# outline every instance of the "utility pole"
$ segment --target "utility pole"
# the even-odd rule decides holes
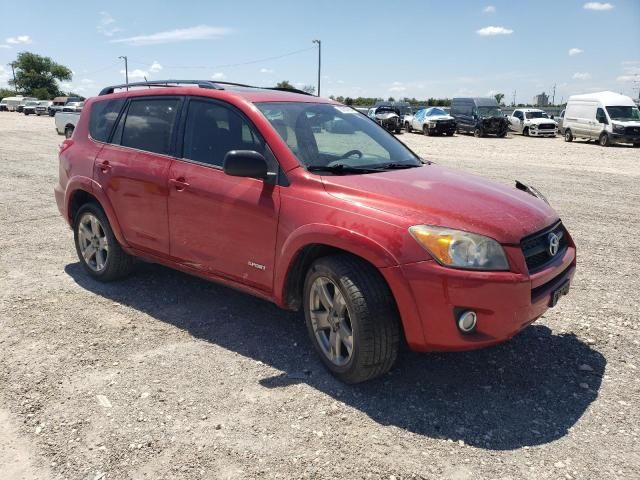
[[[552,105],[555,105],[555,98],[556,88],[556,84],[554,84],[553,89],[552,101]]]
[[[514,90],[513,93],[513,97],[512,106],[516,107],[516,90]]]
[[[128,83],[129,85],[128,76],[128,60],[127,56],[120,56],[117,58],[122,59],[123,59],[125,64],[125,71],[126,89],[128,92]]]
[[[11,62],[9,65],[11,66],[12,70],[13,77],[14,81],[14,87],[16,95],[18,94],[18,88],[16,80],[15,71],[15,62]]]
[[[317,94],[318,98],[320,96],[321,80],[321,40],[317,39],[311,42],[318,45],[318,70],[317,89]]]

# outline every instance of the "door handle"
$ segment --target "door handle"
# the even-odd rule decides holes
[[[108,161],[104,161],[100,163],[99,162],[98,166],[102,173],[106,173],[110,171],[112,167],[109,163]]]
[[[176,179],[169,179],[168,181],[169,185],[173,186],[177,191],[182,191],[189,187],[190,185],[191,184],[187,183],[183,177],[180,177]]]

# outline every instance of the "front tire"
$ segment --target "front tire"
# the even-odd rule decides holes
[[[103,282],[107,282],[123,278],[131,273],[134,263],[134,258],[123,251],[114,235],[106,216],[100,207],[94,203],[87,203],[78,210],[74,220],[74,240],[78,257],[86,272],[92,277]]]
[[[526,136],[530,136],[529,132],[529,128],[527,127],[525,127],[523,131],[523,135]]]
[[[65,128],[64,132],[65,138],[69,139],[73,136],[74,127],[70,125],[66,127]]]
[[[412,129],[411,125],[407,122],[406,124],[405,122],[405,131],[408,133],[412,133]]]
[[[607,147],[610,146],[611,142],[610,141],[609,135],[605,132],[606,133],[602,133],[599,138],[599,145],[603,147]]]
[[[571,142],[573,141],[573,137],[572,133],[570,129],[566,129],[565,132],[564,136],[565,142]]]
[[[479,138],[483,137],[484,135],[483,130],[479,128],[475,128],[473,132],[474,137]]]
[[[304,308],[308,332],[315,349],[326,367],[332,374],[345,383],[359,383],[385,374],[394,364],[398,353],[400,338],[399,317],[393,296],[382,276],[376,268],[362,260],[347,254],[321,258],[312,265],[306,276],[304,291]]]

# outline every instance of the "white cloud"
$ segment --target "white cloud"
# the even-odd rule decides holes
[[[28,35],[19,35],[21,36],[14,37],[10,37],[6,39],[6,43],[11,45],[26,44],[31,44],[32,40],[30,36]]]
[[[87,85],[91,85],[94,84],[94,80],[86,78],[84,78],[79,81],[83,84]]]
[[[574,73],[572,78],[578,80],[587,80],[591,79],[591,74],[587,72],[578,72]]]
[[[115,25],[116,21],[108,12],[103,11],[99,13],[100,17],[97,27],[96,26],[97,31],[105,36],[110,37],[116,33],[122,31],[119,27]]]
[[[111,40],[112,43],[124,43],[134,46],[151,45],[172,43],[197,40],[218,39],[232,32],[229,28],[201,25],[187,28],[154,33],[147,35],[142,35],[119,39]]]
[[[12,48],[8,45],[4,44],[0,44],[0,48],[7,49]]]
[[[225,78],[225,74],[221,72],[216,72],[210,77],[214,80],[222,80]]]
[[[585,51],[579,48],[571,48],[570,50],[569,48],[568,54],[569,56],[573,56],[578,55],[584,52]]]
[[[499,26],[490,26],[477,30],[476,33],[482,36],[508,35],[513,33],[513,30],[511,29]]]
[[[483,10],[484,13],[495,13],[496,11],[496,7],[492,5],[487,5]]]
[[[387,90],[390,92],[403,92],[407,90],[407,89],[403,84],[402,82],[394,81],[391,87]]]
[[[156,61],[155,60],[149,68],[149,71],[153,73],[156,73],[162,70],[163,68],[163,66]]]
[[[588,2],[584,4],[583,8],[588,10],[601,11],[605,11],[613,9],[614,7],[611,3],[593,2]]]
[[[638,75],[621,75],[616,78],[617,81],[625,82],[629,82],[637,79],[640,78]]]
[[[266,74],[270,74],[274,73],[274,70],[269,68],[261,68],[260,71],[260,73]]]
[[[622,61],[623,70],[623,74],[616,78],[617,81],[627,82],[640,80],[640,61],[635,60]]]
[[[144,80],[144,76],[148,78],[149,75],[148,72],[140,69],[136,69],[128,72],[128,76],[129,80],[136,79],[140,80]],[[125,70],[123,69],[119,72],[124,76],[125,74]]]

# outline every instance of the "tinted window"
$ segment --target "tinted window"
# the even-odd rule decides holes
[[[191,100],[189,104],[184,136],[183,158],[218,166],[222,166],[226,153],[232,150],[253,150],[264,154],[264,143],[247,120],[232,108],[208,101],[198,100]]]
[[[172,133],[180,100],[176,98],[151,98],[131,101],[124,124],[121,139],[121,145],[160,154],[169,154]]]
[[[596,116],[597,120],[601,123],[607,124],[608,122],[604,111],[602,108],[598,108],[597,111]]]
[[[89,126],[91,137],[99,141],[104,142],[108,141],[109,135],[118,116],[121,109],[125,102],[125,99],[114,99],[116,100],[103,101],[94,103],[91,109],[90,124]]]

